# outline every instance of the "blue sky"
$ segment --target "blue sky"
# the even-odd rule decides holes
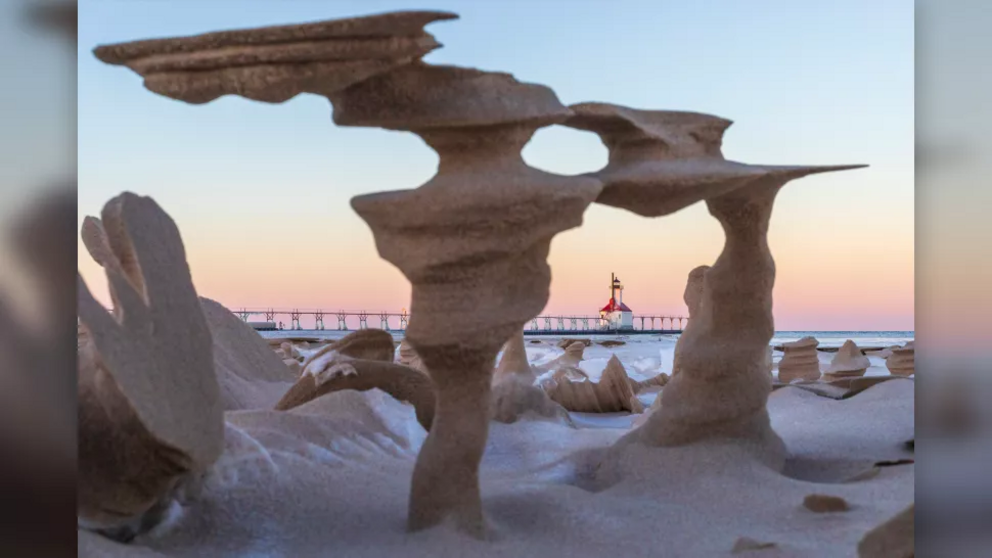
[[[747,162],[800,164],[870,163],[869,170],[806,179],[782,192],[775,213],[780,281],[823,273],[813,293],[851,278],[866,262],[854,252],[882,252],[881,266],[908,268],[907,284],[912,291],[914,101],[913,2],[889,0],[823,2],[756,1],[646,2],[624,1],[435,2],[223,1],[175,2],[82,0],[79,21],[79,215],[96,214],[105,201],[125,189],[155,197],[178,222],[194,259],[206,268],[202,288],[228,304],[272,304],[264,300],[243,300],[252,293],[224,291],[234,278],[217,279],[223,265],[245,267],[245,274],[266,274],[276,290],[305,289],[336,270],[333,262],[363,257],[373,246],[367,228],[347,205],[352,196],[378,190],[416,187],[433,175],[437,157],[415,135],[371,129],[334,127],[328,100],[306,95],[277,106],[226,97],[203,106],[190,106],[149,93],[131,70],[102,64],[90,53],[97,44],[243,27],[312,21],[402,9],[450,9],[462,18],[427,27],[444,45],[425,60],[513,73],[518,79],[550,85],[564,103],[603,101],[636,107],[708,112],[735,120],[723,142],[726,157]],[[659,248],[671,250],[670,266],[645,272],[641,285],[625,276],[628,291],[664,290],[651,304],[681,309],[681,292],[691,261],[711,263],[723,241],[703,206],[696,206],[671,219],[673,232]],[[606,151],[594,135],[552,126],[539,132],[523,153],[531,165],[566,175],[595,170],[605,163]],[[596,240],[619,228],[637,236],[652,236],[643,220],[610,208],[593,207],[586,213],[587,226],[552,246],[570,262],[581,244],[602,249]],[[588,289],[604,290],[611,270],[623,276],[623,263],[659,251],[658,235],[607,249],[610,268],[597,269]],[[406,296],[401,275],[386,264],[370,262],[366,284],[381,291],[389,304]],[[282,269],[272,260],[280,251],[299,267],[301,259],[326,258],[325,268],[295,272],[307,276],[294,288],[292,265]],[[824,255],[817,269],[790,269],[789,258],[807,248]],[[912,326],[912,296],[900,318],[879,320],[878,329]],[[566,307],[585,292],[579,287],[557,297],[553,283],[551,306]],[[324,295],[299,299],[299,305],[346,304]],[[251,235],[249,226],[268,226],[275,235]],[[99,279],[80,256],[84,277]],[[870,284],[867,291],[883,291],[883,284]],[[901,254],[890,263],[884,253]],[[268,265],[249,263],[267,257]],[[796,255],[797,266],[810,263]]]

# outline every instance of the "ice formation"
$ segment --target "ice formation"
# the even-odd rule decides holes
[[[544,382],[542,386],[551,399],[569,411],[578,412],[605,413],[627,411],[634,413],[644,412],[643,406],[637,398],[629,377],[619,359],[614,355],[608,362],[599,382],[592,382],[584,372],[577,368],[561,368],[554,373],[549,381]]]
[[[912,340],[901,347],[896,347],[892,349],[892,355],[886,359],[886,365],[891,374],[902,376],[910,376],[915,374],[915,344]]]
[[[789,383],[796,380],[813,381],[818,380],[821,375],[818,353],[816,349],[819,343],[814,337],[805,337],[796,341],[783,344],[784,355],[778,365],[778,378],[780,382]]]
[[[869,358],[863,354],[861,350],[853,340],[848,339],[837,352],[824,374],[834,378],[857,376],[863,376],[867,370],[871,365]]]

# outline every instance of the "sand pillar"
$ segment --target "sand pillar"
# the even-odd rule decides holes
[[[439,154],[438,174],[418,189],[376,193],[353,198],[352,206],[372,229],[380,255],[398,267],[411,282],[412,296],[407,341],[421,358],[437,388],[437,404],[433,425],[419,456],[413,476],[408,527],[414,531],[451,520],[462,531],[478,537],[487,535],[478,484],[478,469],[489,430],[493,368],[500,347],[541,311],[548,300],[551,273],[546,261],[553,235],[581,224],[582,213],[600,192],[601,184],[596,178],[556,176],[528,167],[519,152],[538,128],[567,119],[570,113],[545,86],[520,83],[507,74],[417,63],[362,83],[332,96],[335,123],[413,131]]]

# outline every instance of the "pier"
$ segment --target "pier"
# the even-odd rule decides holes
[[[409,314],[404,310],[399,312],[379,311],[329,311],[317,309],[260,309],[243,308],[232,311],[243,321],[255,325],[259,316],[263,323],[272,325],[274,329],[302,331],[307,330],[326,330],[349,331],[373,327],[387,331],[405,331],[408,326]],[[611,327],[612,323],[597,316],[541,315],[531,320],[524,328],[524,335],[615,334],[680,334],[689,318],[681,316],[634,315],[630,327]],[[278,327],[280,323],[285,323],[287,327]]]

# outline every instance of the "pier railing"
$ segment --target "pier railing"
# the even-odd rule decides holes
[[[296,330],[310,329],[315,330],[332,330],[347,331],[372,327],[389,331],[405,331],[409,322],[409,314],[405,311],[398,312],[380,311],[334,311],[307,309],[241,308],[233,311],[245,322],[252,322],[254,317],[283,329]],[[633,327],[624,328],[613,322],[608,322],[597,316],[558,315],[550,314],[536,317],[525,326],[525,332],[570,333],[611,331],[680,332],[688,322],[688,318],[683,316],[633,315]]]

